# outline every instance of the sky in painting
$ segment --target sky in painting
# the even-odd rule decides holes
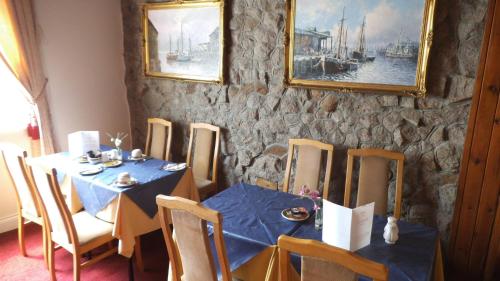
[[[182,23],[184,38],[184,44],[185,48],[188,48],[188,40],[190,37],[192,46],[194,48],[199,44],[209,42],[209,36],[219,25],[219,7],[200,7],[198,8],[149,10],[148,18],[159,32],[159,41],[160,51],[168,51],[170,44],[170,37],[172,41],[172,49],[176,50],[177,39],[180,38],[181,24]]]
[[[295,28],[305,28],[316,27],[318,31],[330,31],[332,35],[336,38],[339,28],[339,23],[342,16],[343,9],[345,6],[345,16],[348,29],[348,39],[349,45],[353,45],[357,38],[364,16],[366,16],[367,27],[366,31],[367,45],[373,47],[383,46],[398,39],[400,32],[404,37],[419,42],[425,0],[296,0],[296,9]]]

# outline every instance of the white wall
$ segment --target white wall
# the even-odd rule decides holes
[[[101,134],[101,142],[108,142],[105,132],[113,134],[117,132],[125,132],[130,134],[130,117],[124,81],[125,69],[123,54],[123,37],[121,7],[120,0],[35,0],[35,14],[40,32],[41,53],[44,65],[45,73],[48,78],[48,96],[55,137],[56,150],[60,151],[67,150],[67,134],[78,130],[99,130]],[[130,137],[128,137],[124,147],[128,147]]]

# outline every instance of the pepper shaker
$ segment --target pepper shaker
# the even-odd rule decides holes
[[[397,220],[395,217],[391,216],[387,218],[388,222],[384,228],[384,232],[383,236],[386,243],[391,244],[395,244],[399,237],[398,235],[399,231],[397,224]]]

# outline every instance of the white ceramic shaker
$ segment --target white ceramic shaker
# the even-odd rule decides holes
[[[398,235],[399,231],[397,224],[397,220],[394,216],[390,216],[386,225],[384,228],[384,232],[383,236],[385,240],[386,243],[391,244],[395,244],[399,237]]]

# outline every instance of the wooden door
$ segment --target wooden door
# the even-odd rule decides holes
[[[490,0],[489,10],[486,22],[479,67],[477,75],[462,163],[451,239],[450,243],[449,262],[451,272],[454,279],[469,280],[480,280],[484,278],[492,278],[496,264],[500,263],[499,249],[500,221],[499,195],[500,189],[500,101],[499,97],[500,89],[500,0]]]

